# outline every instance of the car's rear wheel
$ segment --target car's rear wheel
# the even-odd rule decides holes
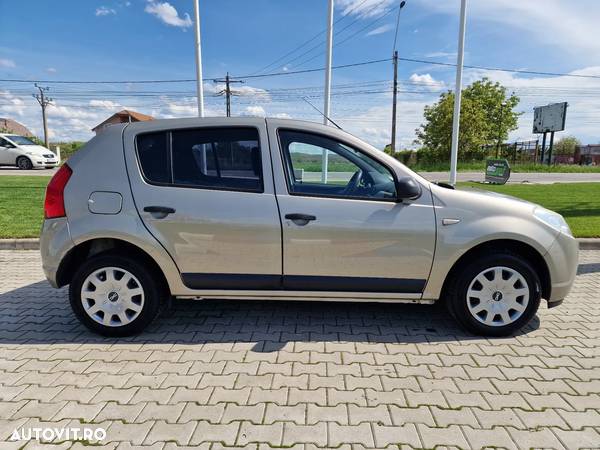
[[[79,268],[71,283],[69,292],[72,309],[78,318],[86,327],[95,332],[107,336],[127,336],[141,332],[157,315],[160,305],[163,292],[156,276],[135,260],[121,255],[99,255],[87,261]]]
[[[22,170],[30,170],[34,167],[30,159],[25,156],[21,156],[17,159],[16,164],[17,162],[17,167]]]
[[[541,296],[541,284],[538,275],[526,260],[517,255],[502,252],[481,257],[465,266],[455,274],[446,292],[446,304],[452,315],[465,329],[476,334],[491,336],[503,336],[510,335],[522,328],[533,318],[539,307]]]

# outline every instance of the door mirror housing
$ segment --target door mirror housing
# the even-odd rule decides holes
[[[409,200],[413,200],[417,198],[421,195],[422,191],[421,185],[412,177],[406,176],[398,179],[396,183],[396,193],[398,201]]]

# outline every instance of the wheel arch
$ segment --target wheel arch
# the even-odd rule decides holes
[[[543,299],[549,299],[551,295],[551,281],[549,268],[543,256],[532,246],[524,242],[512,239],[498,239],[481,243],[471,248],[466,252],[455,262],[446,276],[441,291],[441,298],[444,299],[451,280],[455,277],[457,273],[467,262],[483,255],[488,254],[492,251],[504,250],[522,257],[530,263],[537,271],[540,278]]]
[[[139,247],[126,241],[116,238],[94,238],[78,244],[70,250],[61,261],[57,270],[56,281],[59,288],[70,283],[77,268],[82,262],[91,257],[100,254],[119,254],[140,261],[156,275],[165,289],[169,290],[169,285],[163,271],[153,257]]]

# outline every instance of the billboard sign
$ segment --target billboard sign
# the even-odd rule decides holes
[[[534,112],[533,133],[539,134],[549,132],[563,131],[565,128],[567,104],[566,102],[551,104],[534,108]]]

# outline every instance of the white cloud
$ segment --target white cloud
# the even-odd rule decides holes
[[[100,6],[100,7],[96,9],[95,14],[97,16],[103,16],[114,15],[116,14],[116,10],[111,8],[108,8],[104,6]]]
[[[181,18],[175,7],[173,7],[170,3],[153,0],[148,0],[148,3],[145,8],[145,12],[146,12],[155,16],[164,23],[168,25],[183,28],[189,28],[193,23],[188,13],[185,13]]]
[[[433,78],[429,73],[421,75],[414,73],[409,77],[409,82],[419,85],[419,87],[422,87],[434,92],[439,91],[445,87],[445,83],[442,81],[438,81]]]
[[[378,27],[368,32],[366,35],[369,36],[377,35],[385,33],[393,29],[394,29],[394,25],[390,24],[385,24],[383,25]]]
[[[289,119],[292,117],[287,113],[283,112],[285,113],[277,113],[272,115],[272,117],[276,118]]]
[[[53,74],[57,72],[57,69],[53,67],[48,67],[47,69],[46,67],[46,72],[50,74]]]
[[[433,52],[430,52],[423,55],[427,58],[456,58],[457,56],[457,52],[452,52],[437,51]]]
[[[354,15],[365,18],[377,16],[385,12],[392,6],[399,2],[396,0],[336,0],[336,7],[342,10],[342,15]]]
[[[2,101],[0,104],[0,112],[22,116],[25,114],[26,106],[23,100],[13,95],[8,91],[0,91],[0,98]]]
[[[265,109],[261,106],[256,106],[252,105],[254,106],[247,106],[244,111],[243,115],[252,116],[265,117],[266,115]]]
[[[110,100],[89,100],[89,105],[93,107],[111,110],[120,109],[125,109],[123,106],[118,103],[114,102]]]
[[[577,2],[560,0],[533,0],[521,1],[487,0],[470,2],[468,13],[468,21],[479,20],[498,23],[504,26],[508,25],[520,31],[524,40],[532,36],[542,45],[550,45],[559,48],[566,54],[574,54],[585,57],[586,61],[600,57],[600,39],[598,39],[598,17],[600,17],[600,3],[596,0],[578,0]],[[430,11],[458,15],[460,1],[456,0],[421,0],[422,6]],[[511,33],[507,29],[503,33]]]
[[[0,68],[15,68],[16,66],[15,62],[13,60],[0,58]]]

